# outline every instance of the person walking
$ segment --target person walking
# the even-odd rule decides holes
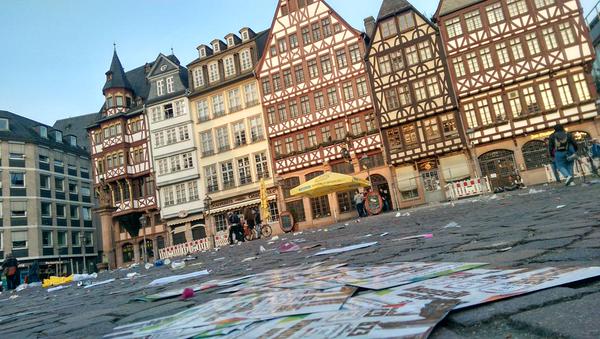
[[[230,229],[229,230],[229,236],[230,244],[234,243],[233,236],[234,234],[237,241],[245,242],[243,232],[241,229],[241,222],[238,214],[237,213],[229,212],[228,215],[228,221]]]
[[[18,261],[13,253],[9,253],[6,257],[2,265],[2,271],[6,277],[7,285],[7,289],[10,290],[16,289],[20,283],[20,273],[18,267]]]
[[[364,216],[364,197],[362,193],[358,191],[357,191],[353,198],[359,217],[360,218]]]
[[[573,182],[573,171],[574,161],[576,158],[576,154],[578,147],[570,133],[566,132],[563,125],[557,124],[554,128],[555,132],[549,137],[549,142],[548,146],[550,155],[554,154],[553,161],[558,171],[566,178],[565,182],[565,186],[570,186]]]

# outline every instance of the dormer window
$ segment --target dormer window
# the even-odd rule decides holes
[[[69,137],[68,135],[68,140],[70,145],[76,147],[77,145],[77,138],[75,136],[71,135]]]
[[[219,46],[219,42],[215,42],[214,44],[213,42],[213,50],[214,52],[218,52],[220,51]]]
[[[113,98],[114,97],[110,96],[108,98],[107,96],[106,103],[106,107],[108,108],[112,108],[113,106]]]
[[[249,39],[249,35],[247,30],[245,30],[241,32],[241,37],[243,41],[245,41]]]
[[[46,126],[39,126],[39,133],[42,138],[48,138],[48,130]]]
[[[123,97],[121,96],[117,96],[115,97],[116,99],[116,106],[118,107],[122,107],[123,105]]]
[[[166,79],[166,83],[167,93],[173,93],[174,91],[174,78],[172,77],[170,77]]]
[[[0,118],[0,130],[4,131],[8,131],[9,129],[9,120],[4,118]]]
[[[234,41],[233,36],[232,38],[231,36],[227,38],[227,43],[228,47],[233,47],[234,45]]]
[[[127,108],[131,107],[132,103],[132,98],[128,96],[126,98],[126,107],[129,107]]]
[[[156,86],[157,96],[162,96],[164,93],[164,80],[161,79],[156,81]]]
[[[202,59],[202,57],[206,57],[206,51],[205,47],[201,47],[199,50],[199,55]]]
[[[54,135],[55,137],[55,141],[59,143],[62,143],[62,132],[60,131],[55,131]]]

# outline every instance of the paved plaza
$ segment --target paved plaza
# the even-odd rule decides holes
[[[184,302],[176,298],[153,302],[132,301],[137,297],[163,290],[187,286],[212,279],[240,276],[277,268],[293,267],[305,263],[314,263],[326,259],[328,263],[347,263],[355,267],[402,261],[444,261],[485,262],[496,267],[600,266],[600,184],[575,187],[552,186],[531,188],[509,193],[475,198],[454,203],[420,208],[371,217],[362,220],[341,222],[324,229],[312,229],[294,234],[280,235],[278,240],[265,239],[199,254],[195,260],[188,261],[185,268],[174,271],[168,267],[153,267],[149,270],[139,267],[100,274],[97,280],[118,279],[108,284],[86,289],[75,285],[51,293],[41,288],[31,288],[15,293],[1,293],[0,298],[0,326],[3,338],[40,337],[59,337],[96,338],[112,332],[116,326],[172,314],[211,299],[224,297],[214,291],[199,293]],[[432,338],[549,338],[600,338],[600,313],[596,305],[600,298],[600,278],[553,288],[527,295],[453,312],[433,331]],[[156,288],[143,288],[154,278],[187,273],[204,269],[210,270],[209,276]],[[326,257],[311,257],[316,251],[377,240],[378,245]],[[316,247],[298,252],[281,254],[275,251],[282,241],[293,241],[304,247]],[[426,233],[434,234],[430,239],[397,240],[401,238]],[[130,272],[138,272],[143,276],[131,280],[123,279]],[[452,221],[461,227],[445,227]]]

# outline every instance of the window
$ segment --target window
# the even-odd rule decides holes
[[[408,30],[414,27],[414,21],[413,16],[411,12],[402,15],[398,17],[398,21],[400,30],[400,32],[403,32]]]
[[[381,29],[381,33],[383,37],[384,38],[388,38],[392,36],[397,34],[397,30],[395,18],[394,17],[384,21],[380,24]]]
[[[205,156],[211,155],[214,153],[212,137],[212,133],[209,131],[205,132],[202,132],[201,135],[202,152],[204,157]]]
[[[498,95],[491,98],[492,103],[492,107],[496,121],[502,121],[506,120],[506,112],[503,99],[501,95]]]
[[[543,141],[537,140],[532,140],[523,145],[522,150],[523,158],[524,156],[525,166],[527,170],[531,170],[539,168],[544,168],[546,164],[550,163],[551,161],[548,155],[547,145]]]
[[[183,168],[186,169],[193,168],[193,161],[192,154],[189,152],[182,154]]]
[[[428,92],[430,97],[436,97],[440,95],[440,89],[438,80],[437,76],[433,76],[426,79],[426,84]]]
[[[77,194],[78,192],[77,188],[77,184],[78,183],[69,181],[68,185],[69,193],[72,194]]]
[[[458,78],[465,76],[465,69],[463,61],[461,57],[457,57],[457,58],[453,60],[453,65],[457,79]]]
[[[179,156],[171,156],[170,158],[169,156],[170,164],[170,170],[172,173],[175,172],[181,171],[181,165]]]
[[[226,215],[224,214],[218,214],[214,216],[215,222],[215,224],[217,232],[222,232],[227,230],[227,226]]]
[[[252,83],[244,85],[244,93],[245,97],[246,107],[254,106],[254,105],[258,104],[258,96],[255,83]]]
[[[337,140],[343,140],[347,134],[346,131],[345,123],[343,122],[338,122],[334,124],[334,128],[336,139]]]
[[[504,21],[504,15],[502,10],[502,6],[500,2],[497,3],[487,7],[486,9],[487,13],[488,21],[490,25],[493,25],[502,21]]]
[[[331,215],[328,197],[329,196],[325,195],[320,197],[310,199],[311,210],[313,219],[319,219],[327,217]]]
[[[385,56],[378,57],[378,65],[379,71],[381,75],[385,75],[391,73],[392,70],[391,65],[390,55],[383,55]]]
[[[283,154],[281,140],[277,140],[272,144],[274,144],[273,149],[274,147],[275,156],[279,156]]]
[[[239,174],[240,185],[244,185],[252,183],[252,179],[250,166],[250,162],[249,157],[245,157],[237,160],[238,176]]]
[[[446,21],[446,29],[448,33],[448,38],[453,38],[462,35],[462,29],[460,19],[460,17],[459,17]]]
[[[219,94],[212,97],[213,112],[214,118],[219,117],[224,115],[225,113],[224,100],[223,94]]]
[[[482,24],[480,14],[478,10],[471,12],[465,14],[465,20],[468,32],[473,32],[478,30],[482,28]]]
[[[272,76],[273,89],[274,91],[278,91],[281,90],[281,86],[280,75],[278,74],[276,74]]]
[[[240,58],[241,70],[244,71],[248,70],[248,69],[252,68],[252,60],[250,52],[250,50],[243,50],[240,54]]]
[[[413,86],[415,97],[418,102],[421,101],[425,100],[427,97],[427,95],[425,87],[425,82],[422,80],[418,81],[416,81],[413,85]]]
[[[235,186],[235,181],[234,176],[233,163],[230,161],[222,163],[221,164],[221,172],[223,184],[223,188],[225,189],[232,188]]]
[[[314,98],[315,108],[317,111],[322,110],[325,106],[325,102],[323,92],[319,91],[314,94]]]
[[[27,231],[13,231],[12,233],[11,231],[12,243],[12,248],[13,250],[18,249],[26,249],[28,246],[28,236]]]
[[[176,134],[175,129],[170,129],[165,131],[167,136],[166,141],[167,145],[173,144],[176,143],[177,139],[176,138]]]
[[[262,81],[262,86],[264,95],[267,95],[271,93],[271,89],[269,80],[268,78],[264,78]]]
[[[202,67],[198,67],[193,70],[193,79],[195,87],[201,87],[205,85],[203,71]]]
[[[173,111],[173,107],[172,104],[167,104],[163,106],[164,115],[164,119],[170,119],[174,117]]]
[[[316,22],[312,24],[312,32],[313,42],[319,41],[321,38],[320,22]]]
[[[296,33],[294,33],[289,36],[290,49],[296,49],[298,46],[298,39]]]
[[[301,30],[302,37],[304,46],[306,46],[310,44],[311,43],[310,30],[308,27],[303,27]]]
[[[510,17],[515,17],[523,14],[527,12],[527,6],[524,0],[509,0],[508,3],[508,8]]]
[[[229,56],[223,59],[223,60],[225,75],[225,77],[229,77],[235,75],[236,71],[235,70],[235,65],[233,56]]]
[[[56,204],[56,214],[57,218],[59,218],[64,219],[66,216],[66,206],[61,204]]]
[[[347,82],[343,84],[343,89],[344,99],[347,101],[354,99],[354,93],[353,89],[352,82]]]
[[[368,95],[367,82],[365,77],[362,77],[357,79],[357,84],[356,82],[357,88],[357,96],[360,97],[364,97]]]
[[[195,201],[199,199],[199,196],[198,185],[197,181],[190,181],[192,182],[188,182],[188,191],[189,201]]]
[[[414,65],[418,63],[419,63],[417,45],[413,45],[405,49],[407,64],[410,66]]]
[[[363,131],[360,117],[354,117],[350,119],[350,127],[352,135],[356,136],[360,135]]]
[[[514,60],[516,61],[520,60],[524,58],[524,54],[523,49],[520,38],[516,38],[509,41]]]
[[[310,101],[308,96],[304,96],[300,98],[301,113],[304,114],[309,114],[311,111]]]
[[[157,96],[162,96],[164,93],[164,80],[161,79],[156,81]]]
[[[326,18],[321,21],[321,25],[323,30],[323,35],[324,37],[328,37],[331,36],[332,32],[331,31],[331,26],[330,19],[328,18]]]
[[[82,207],[82,212],[83,220],[87,220],[86,221],[92,220],[92,215],[91,208],[89,207]]]
[[[433,117],[435,118],[431,118],[423,120],[423,127],[427,141],[432,142],[437,140],[441,138],[441,134],[439,128],[438,121],[437,123],[437,118]]]
[[[393,88],[385,91],[385,97],[387,105],[387,109],[390,110],[396,109],[400,107],[400,102],[395,88]]]
[[[480,55],[482,62],[483,68],[487,70],[493,67],[493,63],[490,50],[489,48],[485,48],[480,50]]]
[[[294,119],[300,116],[296,101],[294,100],[289,102],[289,108],[290,116],[293,120]]]
[[[488,106],[488,101],[484,99],[477,102],[477,106],[479,113],[480,120],[483,126],[488,125],[493,123],[492,117],[489,105]]]
[[[228,91],[229,107],[229,111],[232,112],[238,111],[242,109],[241,99],[240,94],[240,90],[238,88]]]
[[[79,211],[78,206],[70,205],[70,218],[73,219],[79,219]]]
[[[327,98],[328,104],[330,107],[335,106],[338,104],[338,100],[337,91],[336,87],[331,87],[327,89]]]
[[[390,149],[395,150],[401,150],[402,148],[402,139],[400,131],[400,128],[393,128],[388,130],[387,130],[386,134],[388,142]]]
[[[398,97],[400,101],[400,104],[403,106],[409,105],[411,103],[411,99],[409,95],[408,85],[403,85],[405,86],[399,86],[397,89],[398,93]]]
[[[208,101],[206,100],[201,100],[197,102],[197,108],[199,121],[202,122],[209,120],[209,114]]]
[[[52,204],[49,202],[41,202],[41,216],[49,218],[52,217],[52,213],[51,212],[52,208]]]
[[[398,51],[390,53],[389,57],[391,61],[391,66],[393,71],[397,72],[403,69],[404,67],[404,61],[402,53],[399,49]]]
[[[456,125],[456,123],[454,117],[452,113],[448,113],[440,116],[442,125],[442,129],[444,134],[444,136],[448,136],[457,134]]]
[[[280,39],[279,39],[277,43],[278,47],[279,53],[283,53],[287,52],[287,46],[286,39],[284,38]]]
[[[345,161],[340,163],[332,164],[331,167],[331,171],[336,173],[347,174],[353,174],[354,172],[354,168],[353,164]]]
[[[233,124],[234,139],[234,143],[235,147],[238,147],[246,144],[246,133],[245,126],[244,122],[238,122]]]
[[[263,139],[263,133],[262,118],[259,116],[255,117],[253,117],[249,119],[250,124],[251,140],[253,142],[259,141]]]
[[[42,163],[48,164],[49,162],[49,160],[48,156],[43,155],[39,155],[39,162]]]
[[[536,8],[540,9],[541,8],[549,6],[555,3],[555,0],[535,0],[535,4]]]
[[[303,65],[300,65],[295,67],[295,80],[297,84],[305,83],[304,82],[304,70],[302,66]]]
[[[574,75],[573,78],[575,85],[576,91],[580,102],[581,101],[585,101],[590,99],[591,98],[587,83],[585,77],[585,75],[581,73]]]
[[[42,243],[43,247],[47,248],[53,246],[52,235],[52,231],[42,231]]]
[[[292,137],[287,137],[289,138],[285,138],[285,146],[286,154],[289,154],[294,152],[294,141]]]
[[[547,28],[542,31],[542,33],[546,46],[549,51],[557,48],[558,46],[555,33],[553,28]]]
[[[535,33],[531,33],[526,35],[526,40],[530,55],[535,55],[539,54],[541,50],[540,49],[539,43],[537,37]]]
[[[9,120],[4,118],[0,118],[0,130],[7,131],[9,130]]]
[[[40,174],[40,188],[43,189],[50,189],[50,176],[42,174]]]
[[[536,97],[535,91],[533,87],[528,87],[524,89],[523,90],[523,95],[525,100],[526,106],[526,113],[528,114],[532,114],[539,113],[541,110]]]
[[[176,184],[175,187],[175,193],[176,203],[178,204],[182,204],[186,202],[187,202],[186,195],[186,187],[184,183],[180,183],[182,184]]]
[[[566,46],[573,44],[575,41],[573,31],[569,22],[565,22],[560,24],[558,28],[559,28],[560,34],[563,41],[563,44]]]
[[[275,108],[274,107],[270,107],[268,108],[267,109],[267,117],[269,125],[273,125],[277,123],[276,118]]]
[[[215,52],[219,52],[220,50],[220,46],[219,42],[215,42],[214,44],[213,42],[213,51]]]
[[[313,147],[317,146],[318,142],[317,141],[316,131],[315,130],[311,130],[307,132],[308,146],[312,148]]]
[[[268,161],[266,154],[266,153],[262,152],[264,153],[259,153],[254,155],[255,160],[255,164],[257,177],[257,181],[261,179],[262,178],[269,178],[269,174]]]
[[[562,105],[568,105],[573,103],[573,98],[569,85],[567,78],[561,78],[556,81]]]
[[[286,202],[286,210],[290,212],[292,214],[294,221],[298,222],[302,222],[307,220],[306,219],[303,201],[302,199],[300,200],[293,201],[289,202]]]
[[[170,77],[166,79],[166,85],[167,93],[173,93],[174,91],[174,81],[173,77]]]
[[[478,73],[479,71],[479,67],[477,55],[476,53],[470,53],[466,55],[467,64],[469,68],[469,72],[472,73]]]
[[[321,127],[321,133],[322,139],[324,142],[328,142],[332,141],[331,132],[331,131],[330,127]]]
[[[178,128],[179,134],[179,141],[184,141],[189,140],[189,132],[187,124],[186,126],[181,126]]]
[[[510,60],[508,52],[508,48],[505,43],[500,43],[496,45],[496,46],[498,57],[500,64],[503,65],[509,62]]]
[[[230,149],[228,131],[227,125],[216,129],[216,135],[217,147],[219,152],[222,152]]]
[[[549,110],[554,108],[555,107],[555,103],[551,88],[549,83],[544,83],[539,85],[540,94],[542,99],[543,107],[545,110]]]
[[[418,145],[419,141],[418,141],[416,128],[414,124],[410,124],[402,126],[403,142],[405,146],[405,147],[410,148],[408,149],[418,147]]]
[[[159,159],[158,161],[157,159],[158,174],[160,175],[167,174],[168,172],[168,168],[167,159]]]
[[[210,193],[214,192],[219,191],[217,174],[216,165],[212,165],[204,168],[205,175],[207,187],[208,192]]]
[[[474,104],[470,103],[464,106],[464,109],[468,128],[474,128],[478,127],[478,121],[477,121],[475,109]]]
[[[323,55],[320,59],[322,74],[327,75],[325,74],[330,74],[332,71],[331,59],[329,55],[325,55],[324,57]]]
[[[336,54],[337,67],[341,69],[347,67],[347,57],[345,49],[342,49],[335,52]]]
[[[67,232],[63,231],[58,231],[58,235],[57,240],[58,246],[62,248],[67,247]]]
[[[518,91],[514,91],[509,93],[508,92],[509,104],[513,117],[520,117],[522,114],[522,105],[520,99],[520,95]]]
[[[311,79],[318,77],[319,74],[317,64],[317,60],[315,59],[308,61],[308,65],[309,75]]]
[[[81,245],[80,232],[74,231],[71,234],[71,242],[72,246],[75,246],[80,247]]]
[[[349,47],[349,51],[352,64],[354,64],[362,60],[361,56],[361,52],[358,44],[354,44],[350,46]]]
[[[212,84],[220,79],[219,74],[218,64],[219,63],[215,62],[208,65],[209,80]]]
[[[10,171],[11,188],[24,188],[26,187],[25,182],[25,173],[11,172]]]
[[[432,58],[433,56],[431,48],[429,41],[426,41],[422,42],[417,45],[417,49],[418,49],[421,62],[423,62],[428,60]]]
[[[293,84],[292,78],[291,71],[290,69],[287,69],[283,71],[283,75],[284,85],[285,88],[291,87]]]
[[[286,107],[284,103],[283,103],[279,105],[278,110],[279,120],[280,122],[284,122],[288,120]]]

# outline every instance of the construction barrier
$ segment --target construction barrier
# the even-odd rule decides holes
[[[195,253],[206,250],[210,249],[210,243],[208,238],[204,238],[199,240],[195,240],[181,244],[176,245],[164,248],[159,250],[159,254],[161,259],[171,258],[174,257],[185,256],[188,254]]]
[[[215,245],[216,247],[220,247],[229,245],[229,241],[228,232],[227,230],[223,231],[220,231],[216,233],[215,238]]]
[[[486,192],[491,192],[489,181],[485,178],[477,178],[475,179],[469,179],[450,183],[446,185],[446,197],[451,200],[453,200],[480,195]]]

